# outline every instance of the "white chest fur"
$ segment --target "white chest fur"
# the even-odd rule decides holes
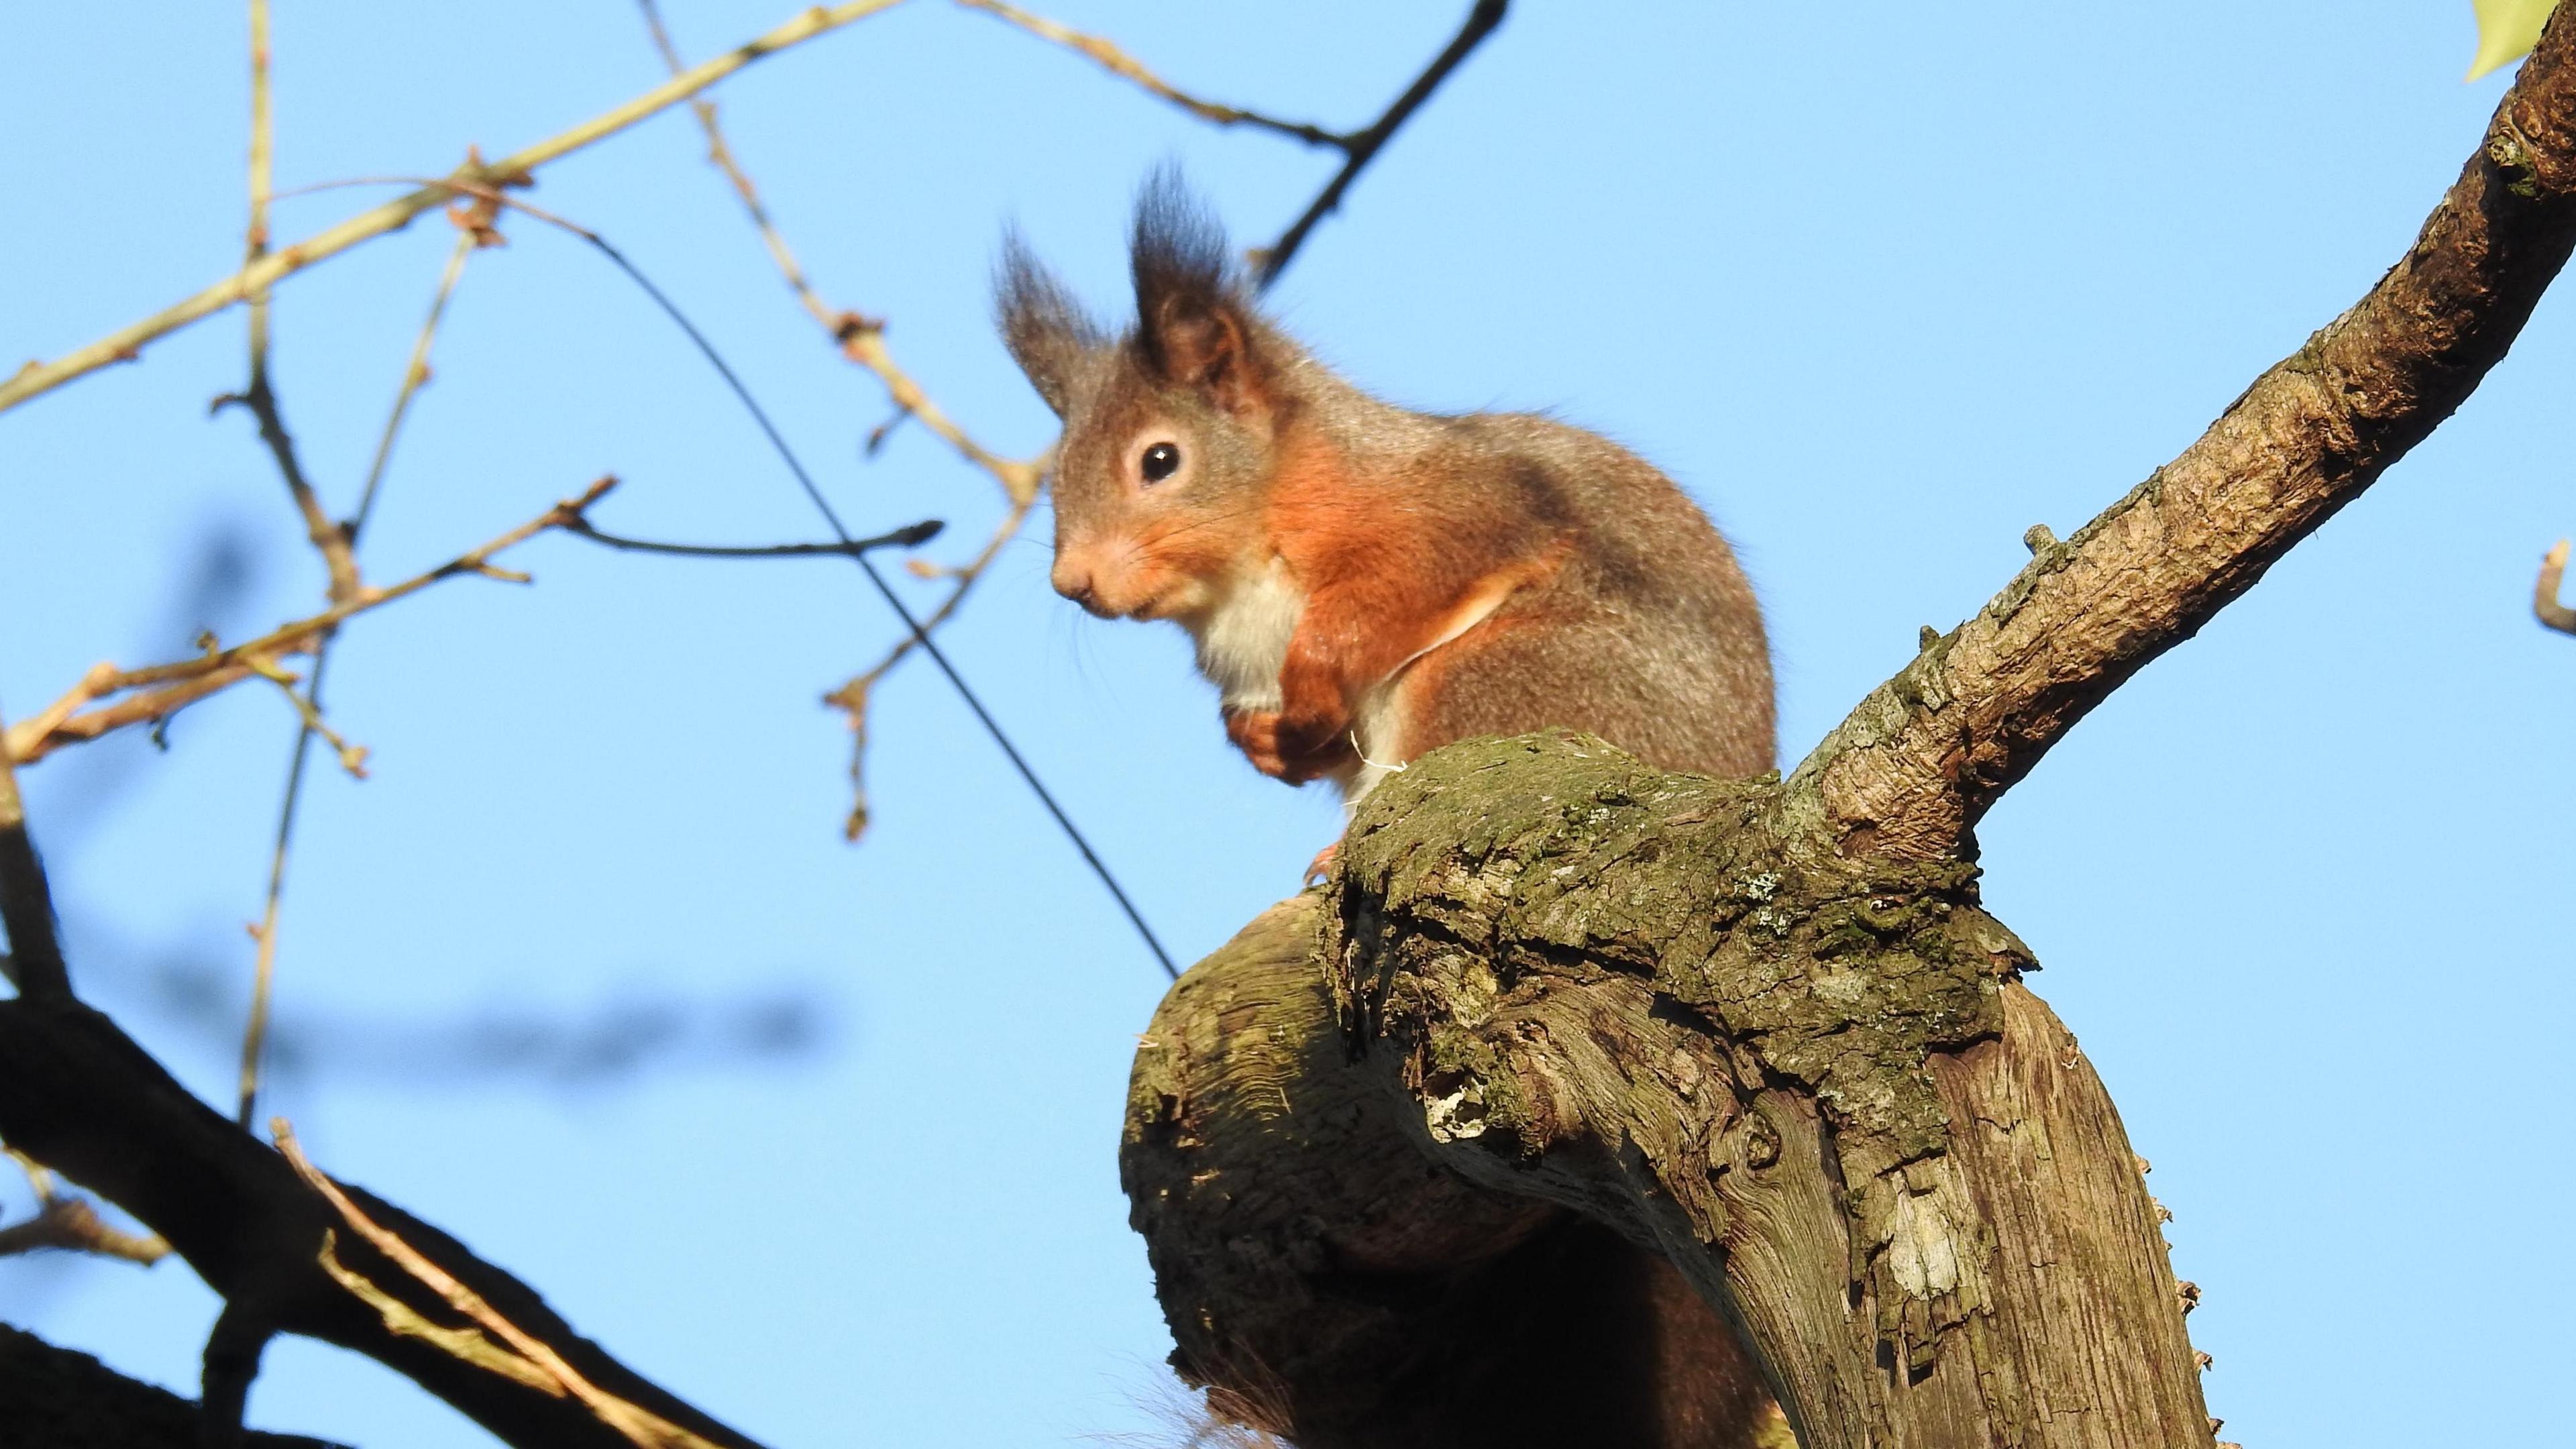
[[[1291,577],[1284,561],[1274,556],[1263,569],[1229,580],[1206,611],[1184,622],[1196,640],[1198,664],[1203,674],[1218,686],[1223,704],[1228,710],[1262,712],[1280,708],[1279,676],[1304,603],[1304,594]]]

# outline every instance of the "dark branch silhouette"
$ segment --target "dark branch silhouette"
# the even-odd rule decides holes
[[[684,557],[739,560],[811,557],[852,557],[880,547],[915,547],[937,536],[945,526],[942,520],[928,520],[883,534],[855,540],[740,547],[681,544],[643,540],[607,533],[590,524],[584,517],[565,525],[565,531],[616,550]]]
[[[1451,42],[1371,126],[1347,136],[1326,138],[1345,151],[1345,162],[1305,211],[1274,244],[1254,254],[1255,285],[1266,290],[1285,271],[1317,224],[1338,207],[1350,186],[1406,121],[1505,18],[1508,0],[1477,0],[1463,25]]]

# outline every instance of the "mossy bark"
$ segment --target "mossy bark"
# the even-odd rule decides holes
[[[1168,996],[1139,1054],[1123,1162],[1185,1369],[1309,1444],[1538,1444],[1579,1403],[1593,1444],[1744,1444],[1767,1431],[1744,1358],[1726,1333],[1658,1317],[1652,1282],[1675,1273],[1752,1354],[1808,1449],[1868,1445],[2209,1446],[2211,1434],[2153,1208],[2110,1102],[2064,1028],[2019,982],[2030,956],[1977,902],[1973,867],[1844,857],[1790,821],[1780,785],[1662,774],[1589,737],[1558,734],[1471,742],[1426,756],[1375,792],[1354,822],[1328,889],[1273,909]],[[1533,1269],[1573,1222],[1592,1225],[1646,1258],[1642,1296],[1590,1303]],[[1642,1320],[1647,1373],[1586,1373],[1567,1348],[1636,1333]]]

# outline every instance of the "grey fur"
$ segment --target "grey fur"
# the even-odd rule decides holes
[[[1039,262],[1015,229],[1007,234],[995,281],[997,323],[1008,350],[1044,400],[1060,418],[1070,416],[1078,385],[1103,340],[1096,327],[1050,270]]]

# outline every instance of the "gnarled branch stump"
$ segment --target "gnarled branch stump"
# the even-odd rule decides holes
[[[1124,1163],[1187,1371],[1305,1444],[1438,1444],[1581,1443],[1744,1443],[1762,1428],[1751,1372],[1713,1321],[1696,1334],[1663,1275],[1674,1272],[1751,1345],[1805,1444],[2209,1445],[2210,1430],[2155,1214],[2109,1100],[2063,1027],[2018,981],[2030,957],[1976,902],[1973,867],[1847,858],[1783,822],[1781,786],[1659,773],[1586,736],[1467,742],[1427,757],[1374,794],[1354,824],[1331,888],[1276,907],[1174,989],[1138,1055]]]

